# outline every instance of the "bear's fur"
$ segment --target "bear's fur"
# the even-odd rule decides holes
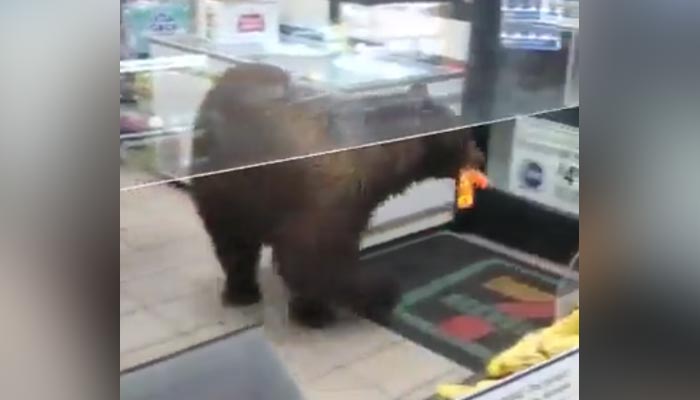
[[[481,156],[467,131],[434,135],[347,151],[298,159],[197,178],[192,181],[193,198],[226,275],[224,300],[233,304],[249,304],[259,301],[260,293],[256,279],[256,268],[262,244],[272,246],[277,269],[292,294],[291,315],[306,325],[321,326],[332,319],[331,306],[344,306],[363,314],[381,318],[391,311],[398,299],[399,290],[393,279],[357,269],[361,233],[365,230],[374,209],[389,197],[400,193],[415,182],[429,178],[455,178],[462,166],[481,163]],[[400,127],[407,133],[421,133],[448,127],[454,123],[453,113],[431,101],[424,87],[417,86],[400,96],[381,96],[357,99],[339,99],[328,96],[304,98],[302,88],[292,86],[286,73],[274,67],[250,65],[230,69],[208,94],[202,105],[197,123],[198,138],[195,143],[195,157],[199,169],[214,171],[265,156],[302,155],[334,148],[342,138],[369,135],[380,138],[383,130]]]

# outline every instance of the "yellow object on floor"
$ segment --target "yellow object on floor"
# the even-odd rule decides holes
[[[482,381],[475,385],[438,385],[437,394],[443,399],[459,399],[482,390],[495,384],[501,379],[530,367],[541,363],[556,356],[579,346],[579,309],[577,308],[569,315],[557,321],[551,326],[527,335],[512,347],[492,359],[487,366],[487,375],[489,379]]]

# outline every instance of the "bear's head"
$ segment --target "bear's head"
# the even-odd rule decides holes
[[[484,155],[476,146],[471,129],[461,129],[450,131],[462,124],[457,116],[448,106],[438,103],[431,98],[425,85],[419,84],[411,87],[408,94],[416,111],[421,129],[426,135],[421,138],[425,150],[424,154],[426,171],[430,176],[440,178],[456,178],[460,169],[465,167],[480,168],[484,162]]]

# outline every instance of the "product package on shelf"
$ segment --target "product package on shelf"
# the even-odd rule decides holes
[[[515,194],[567,213],[578,215],[579,211],[579,139],[578,128],[540,118],[524,117],[516,120],[509,175],[509,191]]]
[[[506,48],[545,51],[559,51],[562,47],[562,32],[561,25],[571,13],[571,1],[557,0],[501,0],[502,21],[501,26],[501,43]]]
[[[207,38],[218,44],[260,43],[273,45],[279,41],[279,4],[277,0],[204,0],[204,20],[205,27],[204,31]]]
[[[139,72],[137,73],[126,73],[120,74],[120,136],[123,138],[141,134],[153,129],[158,129],[162,127],[158,118],[155,118],[151,107],[153,99],[153,73],[149,72]]]
[[[124,37],[128,50],[134,58],[149,57],[149,36],[154,35],[164,36],[192,32],[194,24],[194,13],[189,0],[155,1],[151,0],[126,1],[122,6],[122,22],[125,33]]]
[[[353,39],[378,45],[394,53],[400,53],[416,55],[428,55],[447,56],[458,59],[462,56],[463,49],[459,44],[463,40],[467,40],[469,34],[466,23],[449,18],[451,9],[449,4],[433,2],[421,2],[367,5],[350,2],[341,2],[340,7],[340,18],[348,33]],[[449,46],[447,38],[452,38],[454,42],[453,46]],[[452,47],[458,48],[457,54],[453,54]]]

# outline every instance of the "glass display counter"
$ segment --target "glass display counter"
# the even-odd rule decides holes
[[[310,85],[317,85],[331,92],[351,93],[385,89],[421,82],[445,81],[454,78],[463,78],[464,66],[456,62],[452,65],[409,57],[380,50],[340,51],[331,49],[333,45],[299,40],[291,36],[273,44],[215,44],[209,40],[191,36],[181,36],[168,38],[152,38],[152,51],[155,56],[162,54],[202,54],[230,66],[247,63],[259,63],[275,65],[286,70],[296,79]]]

